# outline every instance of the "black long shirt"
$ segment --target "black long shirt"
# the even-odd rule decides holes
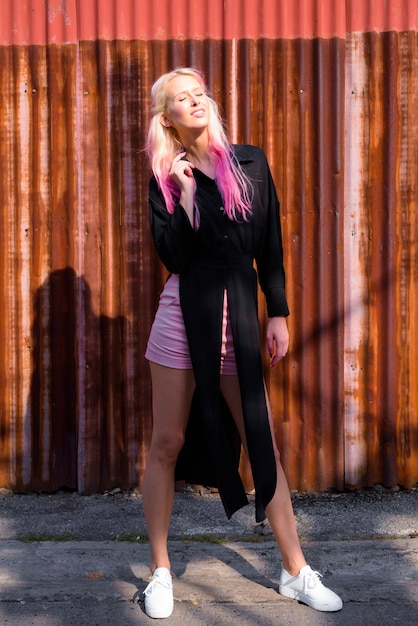
[[[257,278],[266,299],[268,316],[288,316],[288,310],[285,293],[285,279],[278,199],[266,157],[261,149],[248,145],[234,146],[236,158],[253,184],[252,215],[248,222],[230,220],[224,211],[222,198],[215,181],[197,169],[193,170],[196,183],[196,202],[201,217],[198,230],[193,228],[182,206],[177,204],[173,214],[169,214],[154,176],[150,183],[150,223],[158,254],[169,271],[180,275],[180,299],[196,382],[196,398],[193,404],[194,420],[199,422],[201,427],[192,443],[185,441],[191,454],[188,459],[205,459],[210,469],[195,474],[187,467],[189,482],[201,482],[192,476],[208,478],[206,484],[217,485],[228,517],[248,502],[238,471],[239,457],[235,443],[234,430],[225,414],[225,407],[219,390],[223,295],[226,288],[240,388],[247,442],[256,493],[256,517],[259,522],[265,517],[264,510],[274,494],[277,476],[265,398],[257,304]],[[200,453],[199,448],[208,446],[209,456]]]

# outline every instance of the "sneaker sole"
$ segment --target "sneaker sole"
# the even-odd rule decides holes
[[[301,602],[307,605],[316,610],[324,612],[335,612],[341,610],[343,607],[343,602],[333,605],[318,603],[302,593],[288,588],[284,586],[279,586],[279,590],[280,594],[284,596]]]
[[[174,606],[171,610],[162,611],[157,609],[155,610],[148,610],[146,606],[145,608],[145,612],[147,616],[155,619],[162,619],[170,617],[172,615]]]

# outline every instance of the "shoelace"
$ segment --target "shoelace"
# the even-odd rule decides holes
[[[311,589],[315,588],[318,584],[322,585],[320,578],[322,578],[322,574],[320,572],[312,570],[311,572],[304,574],[304,588],[307,589]]]
[[[162,578],[158,577],[154,577],[147,586],[143,593],[145,594],[143,595],[149,595],[153,592],[154,587],[158,585],[167,589],[171,589],[171,584],[169,580],[167,579]]]

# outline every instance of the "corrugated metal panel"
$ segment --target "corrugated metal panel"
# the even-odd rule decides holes
[[[370,484],[375,482],[412,484],[416,480],[417,454],[417,387],[415,383],[418,361],[416,336],[417,320],[416,282],[417,242],[416,204],[417,196],[416,146],[417,136],[417,77],[418,65],[416,32],[354,35],[347,37],[346,84],[346,162],[345,269],[346,280],[345,303],[352,315],[345,318],[345,376],[346,398],[345,422],[346,482],[353,485]]]
[[[65,43],[98,39],[147,40],[165,41],[171,39],[277,39],[345,37],[346,32],[398,31],[403,32],[418,29],[418,5],[414,0],[324,0],[206,0],[96,0],[4,0],[1,4],[0,39],[1,44],[26,44]]]
[[[306,0],[295,2],[160,0],[149,1],[5,0],[0,6],[0,226],[3,244],[0,254],[1,305],[0,340],[5,352],[0,365],[0,485],[22,490],[68,487],[84,492],[135,485],[144,465],[151,428],[149,375],[143,352],[165,271],[156,260],[148,226],[147,191],[149,174],[142,148],[147,127],[150,85],[159,74],[178,65],[197,65],[205,72],[213,94],[222,104],[233,141],[256,143],[266,149],[282,203],[292,343],[290,354],[274,373],[265,368],[272,399],[276,432],[291,487],[306,490],[365,486],[378,482],[410,486],[418,480],[417,220],[417,10],[414,1]]]

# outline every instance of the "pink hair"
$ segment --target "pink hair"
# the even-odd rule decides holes
[[[252,196],[252,188],[251,183],[241,168],[235,157],[234,149],[227,139],[216,102],[207,94],[207,90],[202,74],[197,70],[190,68],[179,68],[160,77],[154,84],[151,91],[152,106],[153,116],[150,123],[148,135],[147,148],[152,170],[163,195],[169,214],[174,212],[176,203],[180,196],[180,191],[169,175],[172,161],[176,154],[184,150],[175,128],[163,126],[160,121],[161,115],[166,112],[167,102],[167,94],[166,87],[173,78],[180,75],[191,75],[201,84],[207,96],[210,110],[208,129],[209,139],[208,151],[213,157],[215,165],[215,179],[222,197],[226,214],[230,219],[247,221],[252,212],[251,202]],[[196,213],[198,217],[198,206]]]

